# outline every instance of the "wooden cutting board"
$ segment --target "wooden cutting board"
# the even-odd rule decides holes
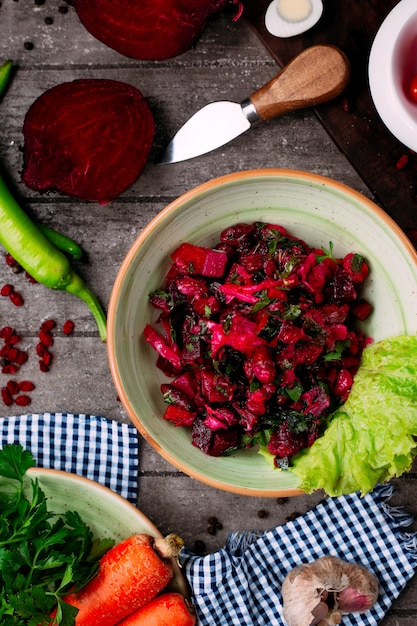
[[[264,14],[271,0],[246,0],[244,15],[263,43],[281,67],[287,63],[298,53],[308,46],[321,43],[334,44],[344,51],[351,63],[351,80],[344,94],[339,98],[315,109],[316,115],[330,136],[351,163],[373,194],[377,203],[407,232],[417,228],[417,171],[412,167],[417,165],[417,156],[412,155],[408,149],[395,139],[381,121],[371,99],[368,82],[368,62],[371,46],[379,26],[398,0],[323,0],[324,12],[318,24],[307,33],[287,39],[280,39],[269,34],[264,25]],[[408,154],[410,161],[405,169],[397,170],[397,161],[404,154]],[[346,100],[349,104],[349,113],[345,109]]]

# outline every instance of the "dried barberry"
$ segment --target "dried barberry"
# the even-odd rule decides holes
[[[23,380],[25,381],[20,381],[18,384],[18,389],[23,392],[29,392],[34,390],[35,389],[35,385],[33,382],[28,380]]]
[[[41,330],[38,335],[40,342],[45,346],[50,347],[54,344],[54,340],[50,332],[45,331]]]
[[[13,335],[15,334],[15,330],[11,327],[9,326],[5,326],[0,329],[0,338],[4,339],[6,341]]]
[[[6,387],[2,387],[1,390],[1,395],[3,403],[7,406],[12,406],[13,402],[13,399],[11,394],[8,388]]]
[[[22,340],[22,337],[18,335],[17,335],[15,331],[13,331],[11,335],[4,341],[9,345],[14,345],[18,343]]]
[[[24,305],[24,300],[21,294],[15,291],[14,291],[9,295],[10,300],[14,305],[19,307]]]
[[[17,261],[14,259],[10,253],[6,253],[5,258],[6,263],[8,266],[13,268],[14,267],[17,265]]]
[[[13,285],[9,284],[4,284],[0,290],[0,295],[4,297],[10,297],[10,295],[14,292],[14,288]]]
[[[66,320],[66,321],[63,326],[63,331],[64,335],[71,335],[74,329],[74,322],[71,320]]]
[[[43,353],[42,357],[42,361],[45,365],[49,366],[51,363],[53,358],[51,353],[47,350]]]
[[[16,374],[19,368],[18,365],[17,365],[13,363],[9,363],[5,365],[2,368],[1,372],[4,374],[9,374],[13,375]]]
[[[42,342],[38,342],[35,348],[35,349],[37,356],[42,357],[43,357],[43,354],[47,351],[47,347]]]
[[[49,320],[45,320],[41,325],[40,330],[45,332],[49,332],[52,330],[56,327],[56,323],[55,320],[51,319],[47,319]]]
[[[28,359],[28,355],[27,352],[20,350],[18,350],[18,353],[15,359],[14,360],[15,363],[19,365],[23,365]]]
[[[12,379],[7,382],[6,386],[12,396],[18,394],[20,390],[19,385],[15,380]]]
[[[30,404],[31,403],[31,399],[28,395],[22,394],[17,396],[14,399],[15,404],[18,406],[26,406]]]
[[[407,166],[409,161],[409,157],[407,154],[403,154],[397,161],[396,165],[396,169],[398,170],[402,170],[403,169]]]
[[[8,360],[14,362],[18,355],[18,350],[16,347],[12,347],[8,346],[9,350],[8,348],[7,356]]]

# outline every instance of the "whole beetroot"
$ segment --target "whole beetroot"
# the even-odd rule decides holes
[[[171,58],[183,53],[191,47],[201,33],[209,17],[221,10],[228,4],[242,5],[238,0],[74,0],[74,6],[80,20],[87,30],[97,39],[125,56],[143,60],[161,60]]]
[[[22,180],[30,188],[40,192],[53,190],[85,200],[103,203],[114,199],[135,182],[145,167],[154,138],[154,121],[153,116],[142,94],[137,88],[122,82],[103,79],[81,79],[62,83],[44,92],[32,105],[26,114],[23,127],[24,145],[24,163]]]

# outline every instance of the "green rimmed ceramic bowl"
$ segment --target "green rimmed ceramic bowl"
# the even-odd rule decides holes
[[[47,497],[47,510],[58,515],[70,511],[76,511],[91,530],[95,538],[111,538],[117,543],[134,534],[143,533],[156,537],[162,537],[161,533],[149,519],[131,503],[116,493],[104,486],[90,479],[68,472],[58,470],[34,467],[29,469],[25,478],[25,490],[27,497],[31,497],[31,486],[30,481],[38,481],[40,487]],[[187,584],[178,565],[174,561],[174,575],[168,587],[188,597],[189,592]]]
[[[371,270],[365,294],[374,306],[374,312],[364,328],[375,341],[395,335],[417,333],[417,254],[408,239],[388,215],[363,195],[344,185],[324,177],[304,172],[281,169],[270,169],[239,172],[212,180],[186,193],[169,205],[154,218],[140,234],[128,253],[118,273],[111,296],[108,315],[108,354],[113,379],[123,406],[143,437],[170,463],[192,477],[214,487],[239,494],[272,497],[295,495],[302,493],[297,487],[298,478],[289,471],[273,470],[254,449],[219,458],[209,457],[190,444],[190,433],[184,428],[176,428],[162,418],[165,407],[159,385],[167,380],[155,366],[156,354],[143,338],[142,333],[146,323],[153,323],[157,316],[148,301],[148,294],[162,285],[170,263],[170,253],[182,242],[186,241],[201,245],[213,245],[223,229],[238,222],[265,221],[283,225],[290,232],[317,247],[333,245],[335,257],[353,251],[361,254],[367,259]]]

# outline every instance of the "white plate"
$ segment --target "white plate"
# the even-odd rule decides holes
[[[371,49],[369,61],[369,84],[372,98],[375,106],[383,122],[394,136],[402,143],[413,151],[417,151],[417,104],[409,94],[409,86],[412,78],[417,72],[417,0],[401,0],[388,15],[377,32]]]

